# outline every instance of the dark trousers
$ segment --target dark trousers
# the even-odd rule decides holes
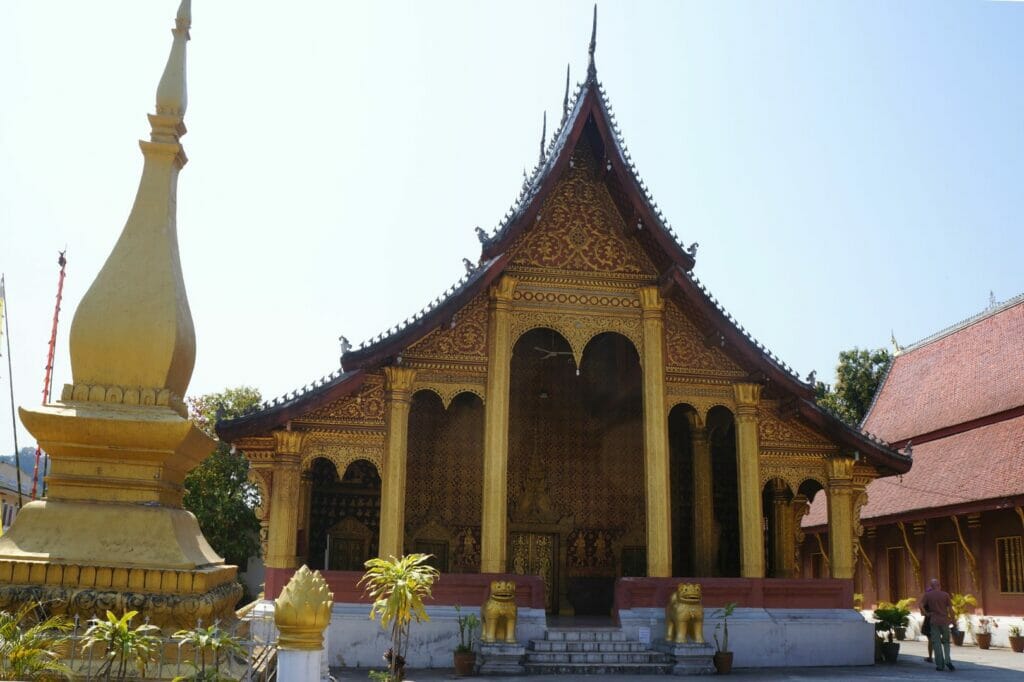
[[[943,670],[947,665],[951,663],[950,654],[950,629],[948,625],[937,625],[933,623],[931,627],[930,639],[932,644],[934,661],[937,670]]]

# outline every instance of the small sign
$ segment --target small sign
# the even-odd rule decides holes
[[[638,638],[639,642],[645,646],[649,646],[651,642],[651,628],[642,626],[638,628]]]

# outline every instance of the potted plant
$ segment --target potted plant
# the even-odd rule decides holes
[[[974,634],[975,641],[980,649],[989,649],[991,645],[992,634],[992,630],[998,627],[996,619],[990,616],[984,616],[979,618],[977,628]]]
[[[916,602],[916,598],[912,597],[908,597],[898,601],[895,605],[897,609],[905,610],[909,618],[911,606]],[[895,631],[896,639],[899,641],[905,641],[906,637],[906,625],[896,627]]]
[[[718,674],[727,674],[731,672],[733,660],[733,653],[729,648],[728,617],[732,615],[737,605],[737,602],[730,602],[722,608],[717,610],[712,614],[712,618],[721,617],[721,622],[716,624],[713,637],[716,645],[716,652],[713,657],[713,662]],[[719,640],[718,632],[721,628],[723,634],[722,641]]]
[[[389,670],[385,673],[387,682],[399,682],[404,674],[405,654],[408,643],[408,632],[412,621],[430,621],[423,605],[423,598],[431,596],[432,585],[440,577],[437,569],[424,563],[433,555],[414,553],[398,558],[374,558],[365,562],[366,571],[357,585],[365,585],[365,593],[373,600],[369,618],[374,619],[379,616],[382,629],[391,626],[392,647],[383,655]]]
[[[459,643],[453,653],[454,666],[456,675],[461,676],[468,676],[474,674],[476,663],[476,654],[473,649],[474,633],[480,625],[480,619],[474,614],[462,615],[461,606],[455,605],[459,633]]]
[[[874,610],[873,616],[876,621],[875,626],[876,633],[885,633],[885,638],[879,645],[883,659],[887,663],[893,664],[897,662],[900,645],[898,641],[894,641],[895,633],[897,628],[907,626],[910,613],[908,609],[900,608],[898,604],[888,604],[884,603]]]
[[[967,616],[969,608],[977,606],[977,600],[973,595],[956,593],[951,596],[952,608],[954,616],[953,630],[951,636],[954,644],[962,647],[964,639],[964,631],[959,628],[960,618]],[[966,620],[968,629],[972,629],[972,624],[969,618]]]
[[[1021,626],[1015,625],[1009,626],[1009,643],[1013,651],[1019,653],[1024,653],[1024,636],[1022,636],[1022,631]]]

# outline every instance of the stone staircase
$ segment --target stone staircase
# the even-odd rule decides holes
[[[620,628],[548,628],[544,639],[529,641],[524,664],[527,674],[664,674],[670,672],[674,663],[670,656],[650,650],[639,641],[626,639]]]

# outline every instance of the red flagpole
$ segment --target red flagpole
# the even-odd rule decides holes
[[[50,399],[52,387],[52,377],[55,354],[55,348],[59,317],[61,305],[66,263],[65,250],[59,253],[58,263],[60,267],[55,308],[52,323],[42,394],[42,404],[46,405]],[[42,453],[40,446],[37,442],[35,453],[35,459],[31,492],[31,497],[34,501],[36,497],[39,474],[39,466]],[[45,478],[42,489],[45,496]]]

